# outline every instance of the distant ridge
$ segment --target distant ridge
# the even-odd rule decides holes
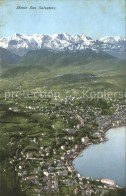
[[[104,37],[98,40],[95,40],[82,34],[78,35],[70,35],[66,33],[52,34],[53,35],[47,34],[36,34],[30,35],[16,34],[16,32],[13,36],[5,38],[0,38],[0,47],[7,49],[11,52],[12,52],[18,55],[23,56],[28,52],[34,50],[38,50],[43,49],[52,50],[56,52],[60,52],[69,51],[73,52],[83,50],[83,51],[89,49],[98,53],[100,52],[104,52],[113,56],[115,56],[119,58],[124,59],[126,58],[126,51],[125,49],[126,39],[121,37],[114,36],[110,36]]]

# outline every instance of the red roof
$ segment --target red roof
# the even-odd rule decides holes
[[[63,157],[67,154],[64,154],[60,157]]]
[[[114,183],[114,181],[112,180],[107,179],[104,178],[100,180],[103,180]]]

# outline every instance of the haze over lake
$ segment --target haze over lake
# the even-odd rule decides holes
[[[125,169],[126,165],[125,152],[125,133],[126,127],[121,127],[117,128],[113,128],[108,131],[107,132],[105,137],[109,139],[107,142],[103,142],[98,144],[88,146],[82,153],[84,157],[76,157],[73,162],[73,165],[76,170],[81,174],[81,176],[89,177],[97,179],[105,178],[109,179],[114,180],[117,185],[121,186],[126,187],[126,178],[125,174],[126,174]]]

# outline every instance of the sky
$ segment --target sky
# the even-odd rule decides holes
[[[67,33],[72,35],[83,34],[92,38],[96,39],[107,36],[118,36],[125,37],[125,0],[35,0],[4,0],[0,0],[0,37],[5,37],[13,35],[15,33],[30,35],[35,34],[46,34],[63,33]],[[44,6],[49,7],[54,7],[57,9],[46,10],[48,9],[39,9],[39,6],[44,7]],[[17,9],[16,10],[17,6],[27,7],[27,9]],[[29,9],[30,5],[37,8],[35,10]]]

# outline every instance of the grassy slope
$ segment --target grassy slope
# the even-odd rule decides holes
[[[5,49],[0,47],[0,66],[3,68],[8,68],[13,66],[13,64],[17,63],[20,59],[21,57],[17,55],[12,53],[9,51]]]
[[[57,53],[51,52],[44,50],[37,51],[31,51],[25,56],[15,65],[13,67],[3,71],[1,77],[1,81],[0,86],[3,91],[11,90],[15,90],[21,85],[23,89],[41,89],[44,85],[48,89],[55,89],[59,91],[75,89],[79,93],[81,89],[88,90],[102,90],[125,91],[126,89],[125,85],[126,81],[125,72],[126,74],[126,60],[120,60],[112,57],[108,55],[102,53],[98,54],[89,50],[85,52],[67,53],[68,52],[62,53]],[[95,77],[91,77],[92,73]]]
[[[92,62],[92,60],[85,63],[85,62],[79,64],[75,66],[74,64],[69,64],[66,66],[60,66],[56,68],[52,66],[51,67],[43,65],[43,64],[35,66],[31,65],[27,66],[23,66],[23,65],[12,68],[2,74],[2,83],[1,85],[2,89],[15,88],[19,85],[21,85],[25,88],[27,89],[31,89],[42,88],[40,87],[45,86],[48,88],[60,89],[62,87],[67,88],[71,87],[76,88],[80,88],[83,86],[93,89],[97,90],[102,89],[125,90],[126,76],[125,78],[126,68],[126,61],[124,60],[110,59],[94,59]],[[93,79],[84,74],[89,74],[90,77],[91,73],[97,77],[93,78]]]

